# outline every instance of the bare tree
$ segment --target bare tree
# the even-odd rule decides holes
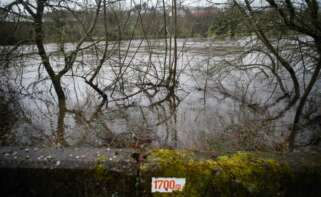
[[[16,7],[17,8],[25,10],[30,17],[33,23],[34,33],[34,41],[36,44],[38,50],[38,54],[41,58],[42,65],[43,65],[51,81],[55,91],[58,101],[58,105],[59,109],[57,125],[57,143],[64,143],[64,122],[65,114],[67,109],[66,102],[66,96],[62,84],[61,79],[67,72],[71,70],[76,60],[78,53],[82,50],[81,48],[86,39],[90,36],[96,24],[97,19],[99,14],[102,1],[97,1],[97,7],[95,15],[89,27],[85,29],[85,33],[83,37],[78,41],[74,50],[69,52],[65,52],[62,46],[62,51],[64,55],[64,67],[60,70],[56,71],[50,60],[50,58],[45,48],[44,44],[44,13],[46,9],[54,9],[68,7],[62,5],[64,4],[68,5],[68,1],[59,1],[57,5],[55,1],[39,0],[34,2],[26,0],[19,0],[13,2],[6,6],[6,9],[11,10]]]
[[[317,0],[295,1],[281,1],[268,0],[260,6],[254,5],[254,1],[244,0],[243,2],[239,1],[233,1],[233,3],[241,12],[245,18],[244,25],[247,25],[250,31],[254,33],[256,37],[264,47],[254,47],[246,53],[263,54],[270,62],[269,64],[263,63],[259,64],[245,65],[244,68],[262,68],[271,72],[277,80],[279,87],[283,93],[276,102],[286,99],[288,104],[276,115],[269,119],[275,119],[280,117],[288,110],[295,108],[295,113],[291,130],[288,139],[289,149],[293,150],[295,146],[295,141],[298,131],[302,127],[303,123],[302,117],[306,117],[305,108],[311,94],[315,90],[317,82],[320,80],[321,58],[321,22],[319,8],[320,4]],[[284,78],[281,73],[281,70],[285,71],[289,78]],[[268,12],[274,14],[275,18],[269,18]],[[292,89],[286,91],[285,84]],[[288,82],[288,80],[292,81],[290,87]],[[314,116],[319,117],[315,113]]]

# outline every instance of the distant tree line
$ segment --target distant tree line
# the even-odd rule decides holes
[[[165,29],[163,23],[164,17],[162,11],[150,6],[136,6],[130,10],[126,10],[112,7],[108,9],[106,20],[101,16],[98,17],[96,26],[91,36],[97,39],[105,37],[104,23],[107,23],[108,29],[108,36],[109,40],[114,40],[146,37],[157,38],[164,36]],[[224,10],[213,7],[206,8],[182,8],[178,9],[177,20],[177,37],[204,37],[216,35],[223,35],[228,34],[236,28],[231,22],[237,22],[232,19],[227,19],[230,9]],[[95,10],[79,10],[71,12],[64,10],[53,10],[44,14],[43,25],[45,42],[61,42],[62,40],[72,42],[77,40],[82,37],[81,32],[85,25],[89,25],[89,21],[93,15]],[[20,42],[32,42],[34,35],[32,22],[25,18],[20,21],[8,21],[2,20],[0,30],[0,45],[14,44]],[[166,14],[167,20],[172,17],[169,10]],[[123,29],[120,35],[118,29]],[[137,17],[140,21],[137,23]],[[169,27],[168,31],[171,31]]]

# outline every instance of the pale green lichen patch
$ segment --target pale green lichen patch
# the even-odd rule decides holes
[[[282,184],[286,176],[288,179],[291,175],[289,168],[286,165],[282,164],[275,160],[270,159],[262,158],[254,154],[242,152],[239,152],[230,156],[222,156],[217,159],[217,164],[220,170],[220,174],[214,177],[214,185],[224,182],[228,184],[234,183],[237,187],[237,192],[242,192],[245,197],[249,194],[264,195],[270,196],[271,195],[277,195],[282,193]],[[225,190],[221,191],[225,194],[229,192]],[[223,189],[225,187],[220,187]]]
[[[97,157],[96,161],[96,165],[94,171],[94,173],[97,179],[105,179],[107,176],[107,172],[108,172],[106,168],[106,164],[105,164],[108,158],[106,157],[108,156],[103,155],[98,157]]]
[[[252,153],[240,152],[231,155],[221,156],[216,159],[197,159],[195,154],[189,151],[177,150],[159,149],[151,152],[146,161],[141,167],[141,173],[147,177],[155,176],[162,177],[181,177],[186,178],[186,186],[183,192],[172,194],[169,196],[213,196],[214,193],[218,196],[277,196],[282,194],[282,182],[291,176],[289,168],[284,164],[282,164],[275,160],[261,157]],[[156,196],[164,194],[153,194]]]

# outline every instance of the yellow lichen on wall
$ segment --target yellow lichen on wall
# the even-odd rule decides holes
[[[107,175],[107,170],[105,164],[105,163],[107,160],[107,156],[102,155],[102,156],[97,157],[96,161],[96,165],[94,171],[95,177],[98,179],[106,179]]]
[[[189,151],[181,150],[158,149],[151,152],[146,161],[141,167],[142,174],[146,177],[177,177],[186,178],[186,185],[184,191],[168,195],[171,196],[210,196],[213,194],[220,196],[254,196],[258,195],[269,196],[278,195],[282,193],[281,183],[284,178],[290,176],[289,168],[285,165],[280,163],[276,160],[263,158],[252,153],[242,152],[238,152],[231,155],[221,156],[216,159],[198,159],[194,153]],[[155,193],[154,196],[164,196],[164,194]]]

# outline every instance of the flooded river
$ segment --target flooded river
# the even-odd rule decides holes
[[[238,57],[244,50],[244,40],[178,39],[177,76],[177,86],[175,90],[175,95],[168,96],[168,90],[158,84],[168,75],[168,65],[173,62],[170,51],[163,40],[139,40],[108,43],[108,56],[95,82],[108,96],[108,102],[101,106],[101,97],[85,82],[85,78],[91,74],[94,67],[98,64],[102,49],[106,43],[86,43],[87,48],[78,54],[76,62],[72,69],[62,79],[63,87],[67,97],[67,112],[65,118],[64,132],[61,138],[57,141],[57,99],[51,83],[37,53],[36,47],[31,45],[22,47],[22,56],[17,57],[10,69],[10,84],[17,93],[19,109],[23,112],[12,128],[2,138],[2,144],[8,145],[12,144],[30,146],[54,146],[58,145],[96,147],[175,147],[202,150],[210,150],[215,149],[226,150],[260,148],[271,146],[276,143],[274,139],[281,139],[292,115],[288,113],[283,118],[265,124],[261,120],[270,116],[277,106],[268,109],[264,106],[274,102],[270,96],[273,91],[277,91],[273,80],[264,81],[266,77],[253,71],[244,71],[228,67],[228,62]],[[52,64],[56,70],[62,69],[64,60],[58,44],[47,44],[46,48]],[[250,56],[244,56],[239,61],[258,61]],[[75,44],[66,44],[64,50],[74,50]]]

